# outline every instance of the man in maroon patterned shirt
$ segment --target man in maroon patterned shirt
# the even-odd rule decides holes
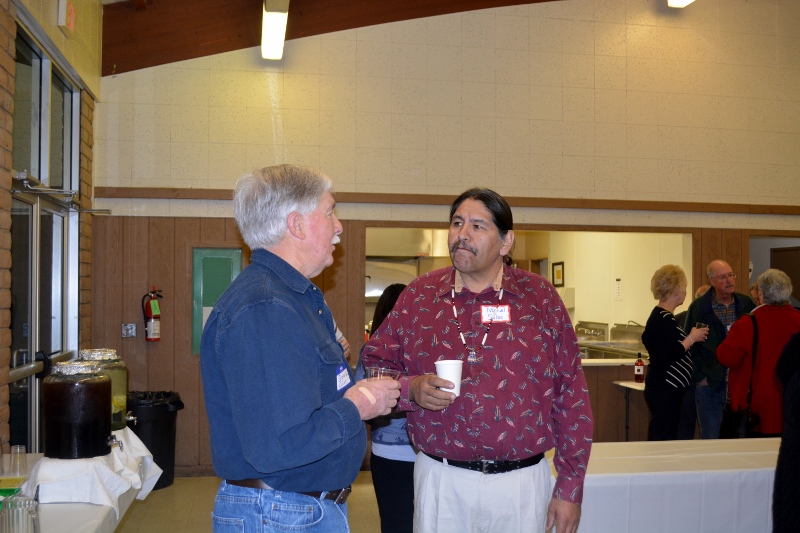
[[[500,195],[488,189],[469,189],[451,205],[448,243],[453,266],[427,273],[413,281],[402,294],[392,312],[366,346],[363,355],[365,366],[388,366],[402,371],[398,409],[408,411],[408,429],[413,444],[419,451],[415,468],[415,507],[414,526],[416,533],[484,531],[499,532],[540,532],[555,525],[557,533],[575,533],[579,524],[584,479],[591,448],[593,421],[577,343],[567,311],[553,286],[540,276],[504,265],[503,257],[512,251],[514,242],[513,221],[510,207]],[[435,375],[435,360],[463,360],[460,396],[439,389],[452,388],[454,384]],[[552,488],[550,468],[542,453],[555,447],[554,463],[558,478]]]

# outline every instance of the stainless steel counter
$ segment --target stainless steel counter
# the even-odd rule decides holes
[[[648,359],[648,353],[642,350],[639,342],[627,340],[611,341],[604,341],[584,340],[578,342],[581,352],[582,359],[637,359],[640,353],[643,359]]]

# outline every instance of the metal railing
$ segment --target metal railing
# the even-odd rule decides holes
[[[44,363],[41,361],[34,361],[34,362],[23,364],[10,369],[9,374],[9,384],[17,381],[34,375],[44,370]],[[73,356],[72,351],[60,354],[51,356],[50,359],[52,363],[70,360]]]

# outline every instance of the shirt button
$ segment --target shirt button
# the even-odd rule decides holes
[[[322,310],[320,308],[318,311],[319,316],[320,315],[322,314]]]

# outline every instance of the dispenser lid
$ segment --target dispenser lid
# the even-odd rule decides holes
[[[99,367],[97,363],[92,361],[85,361],[74,360],[70,361],[53,363],[52,372],[55,374],[67,375],[90,374],[95,374],[99,372]]]
[[[103,348],[95,348],[91,349],[80,349],[78,360],[89,361],[96,361],[115,360],[120,359],[115,349]]]

